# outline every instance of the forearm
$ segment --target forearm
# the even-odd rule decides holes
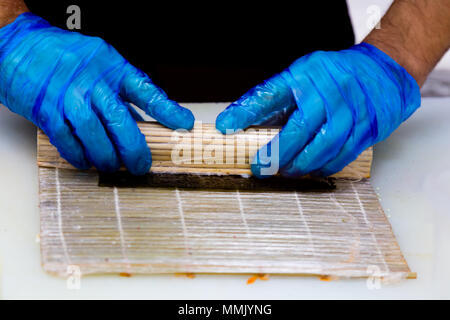
[[[29,11],[25,4],[23,0],[0,0],[0,28],[14,21],[17,17],[18,16],[23,13]]]
[[[399,63],[413,76],[421,87],[425,81],[427,76],[450,47],[450,1],[446,0],[396,0],[381,21],[381,28],[373,30],[364,40],[364,42],[370,43],[386,53]]]

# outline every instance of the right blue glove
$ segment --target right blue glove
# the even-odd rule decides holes
[[[101,171],[116,171],[122,163],[135,175],[147,173],[151,165],[151,154],[144,137],[132,116],[132,110],[127,101],[134,103],[148,114],[166,126],[173,129],[183,128],[190,130],[193,126],[194,118],[191,112],[168,99],[165,93],[151,82],[147,75],[130,65],[115,49],[99,38],[88,37],[74,32],[69,32],[53,27],[41,18],[30,13],[23,13],[12,23],[0,29],[0,102],[11,110],[25,117],[41,128],[47,135],[63,157],[76,167],[86,169],[93,165]]]
[[[283,176],[297,177],[310,173],[321,175],[331,175],[341,170],[367,148],[387,137],[420,106],[420,92],[416,81],[409,75],[407,71],[386,54],[370,44],[363,43],[339,52],[316,52],[298,59],[286,70],[251,90],[221,113],[216,120],[216,128],[223,133],[231,132],[257,124],[285,124],[281,132],[268,144],[267,149],[259,150],[252,165],[252,173],[258,177],[274,174],[278,171],[261,170],[274,167],[274,160]],[[271,161],[267,163],[267,152]],[[279,152],[273,147],[278,146]]]

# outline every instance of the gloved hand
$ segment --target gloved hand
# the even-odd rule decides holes
[[[12,23],[0,29],[0,102],[11,110],[30,120],[45,132],[64,158],[77,168],[86,169],[93,165],[101,171],[109,172],[117,170],[122,162],[132,174],[145,174],[151,166],[151,155],[143,136],[132,116],[130,101],[167,127],[174,129],[180,128],[189,129],[193,127],[194,118],[191,112],[169,99],[163,91],[152,83],[148,76],[128,63],[115,49],[99,38],[88,37],[74,32],[68,32],[52,26],[41,18],[30,13],[23,13]]]
[[[244,129],[250,125],[261,124],[283,124],[287,120],[282,130],[267,146],[272,163],[267,163],[259,150],[252,164],[252,173],[259,177],[266,176],[261,169],[273,165],[273,161],[279,161],[280,173],[285,176],[296,177],[310,173],[318,175],[331,175],[341,170],[367,148],[386,138],[420,106],[420,92],[416,81],[409,75],[407,71],[386,54],[370,44],[363,43],[339,52],[315,52],[299,59],[284,71],[252,89],[220,114],[216,120],[216,128],[222,132]],[[272,151],[272,145],[279,145],[279,153]]]

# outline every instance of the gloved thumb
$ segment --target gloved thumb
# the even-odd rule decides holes
[[[259,85],[258,85],[245,94],[238,100],[226,108],[216,119],[216,128],[224,134],[231,133],[244,129],[263,120],[267,120],[273,114],[274,116],[280,112],[284,111],[287,107],[295,105],[295,100],[289,86],[281,73],[276,75]]]

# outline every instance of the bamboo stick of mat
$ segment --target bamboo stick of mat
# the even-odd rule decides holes
[[[224,175],[251,175],[250,165],[257,150],[265,145],[280,131],[280,127],[267,127],[253,126],[244,131],[229,135],[223,135],[215,129],[215,125],[196,122],[192,131],[180,130],[173,131],[155,122],[140,122],[138,125],[152,151],[152,166],[150,172],[157,173]],[[67,169],[75,169],[67,161],[63,159],[44,133],[39,129],[38,134],[38,149],[37,162],[40,167],[49,167]],[[372,147],[365,151],[354,161],[332,177],[358,179],[369,178],[372,160]]]

